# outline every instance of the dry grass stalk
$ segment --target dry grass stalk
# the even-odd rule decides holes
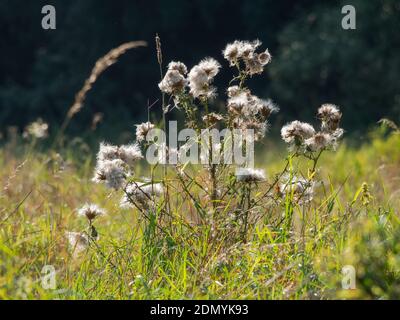
[[[112,65],[116,63],[121,55],[122,55],[127,51],[131,49],[143,46],[146,46],[146,42],[142,41],[131,42],[125,43],[116,48],[115,48],[110,51],[104,56],[97,61],[94,67],[91,72],[90,77],[86,79],[84,85],[80,91],[76,94],[74,103],[71,107],[68,112],[67,117],[71,118],[82,109],[83,104],[86,97],[87,92],[90,91],[93,85],[97,80],[100,75],[108,68]]]
[[[131,41],[123,44],[115,48],[110,51],[105,55],[96,61],[96,63],[92,70],[90,75],[85,81],[83,86],[79,92],[75,95],[75,99],[73,105],[71,106],[55,140],[56,144],[58,142],[73,116],[81,110],[87,94],[91,89],[93,85],[101,74],[112,65],[116,63],[120,57],[129,50],[140,47],[146,46],[148,44],[144,41]]]

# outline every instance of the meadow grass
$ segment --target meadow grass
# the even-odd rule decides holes
[[[289,148],[269,138],[267,147],[256,149],[257,170],[246,162],[236,171],[238,163],[213,162],[212,153],[222,154],[235,136],[227,136],[214,144],[209,136],[205,145],[209,152],[202,163],[194,164],[184,158],[187,148],[198,140],[181,141],[179,149],[151,139],[156,125],[150,122],[150,106],[148,106],[148,122],[136,125],[136,143],[119,146],[101,143],[96,157],[82,137],[70,140],[64,133],[73,116],[82,109],[86,95],[100,74],[128,50],[145,44],[141,42],[131,42],[114,49],[98,60],[70,109],[51,147],[44,148],[39,139],[46,138],[48,125],[40,119],[28,126],[22,140],[15,131],[0,149],[0,176],[2,187],[0,198],[0,299],[321,299],[344,298],[399,298],[400,232],[397,209],[399,205],[400,137],[397,126],[392,125],[393,133],[388,133],[384,126],[372,132],[364,144],[354,147],[340,141],[345,131],[339,127],[342,114],[337,106],[325,103],[318,110],[319,128],[295,120],[281,128],[281,136]],[[204,58],[189,71],[182,62],[171,61],[164,75],[160,37],[156,36],[156,44],[160,75],[162,125],[166,131],[168,114],[174,107],[185,115],[185,125],[196,135],[209,128],[239,130],[245,139],[239,146],[241,152],[250,150],[250,144],[264,139],[270,115],[279,110],[272,101],[257,98],[246,85],[246,80],[262,73],[271,60],[268,50],[258,52],[261,41],[236,41],[226,46],[223,55],[237,73],[228,84],[225,110],[215,110],[214,100],[216,93],[213,80],[222,66],[213,58]],[[155,145],[159,151],[155,164],[142,156]],[[354,270],[354,290],[347,290],[347,270]],[[178,163],[164,164],[173,154],[177,155]]]
[[[263,217],[251,225],[245,238],[238,241],[213,240],[211,229],[186,218],[191,215],[194,207],[187,204],[190,200],[181,192],[170,189],[173,215],[159,230],[160,212],[148,211],[149,217],[144,218],[137,208],[122,210],[118,205],[121,195],[91,182],[94,163],[93,154],[87,146],[65,148],[61,154],[52,151],[40,152],[37,146],[7,143],[0,150],[0,179],[2,187],[0,199],[0,299],[284,299],[383,298],[400,298],[398,275],[400,264],[400,228],[398,219],[400,166],[400,134],[385,135],[376,130],[367,142],[356,148],[343,143],[335,153],[325,153],[320,160],[318,175],[320,183],[316,186],[314,199],[306,204],[293,206],[290,197],[268,210]],[[76,215],[76,209],[86,202],[97,203],[109,212],[94,222],[100,238],[78,254],[70,248],[64,232],[87,230],[87,222]],[[269,179],[282,170],[281,149],[267,151],[264,158],[258,158],[259,165],[266,169]],[[356,270],[356,290],[341,289],[342,267],[351,264]],[[42,268],[46,265],[53,265],[56,271],[56,289],[45,289],[42,285]],[[310,165],[309,161],[301,160],[291,165],[306,168]],[[145,174],[147,169],[141,166],[136,169],[138,175]],[[191,185],[191,194],[200,194],[201,190]]]

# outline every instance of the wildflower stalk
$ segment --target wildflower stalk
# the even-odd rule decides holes
[[[126,196],[130,201],[136,208],[138,211],[142,213],[143,217],[144,217],[149,221],[151,221],[151,218],[144,212],[146,211],[142,209],[130,195],[125,188],[124,190],[123,190]],[[162,228],[162,227],[157,224],[156,223],[156,227],[163,233],[167,235],[169,234]],[[145,191],[144,193],[146,194]]]
[[[162,64],[162,55],[161,42],[160,38],[158,34],[156,34],[155,41],[156,41],[157,59],[159,67],[160,75],[160,80],[162,81],[164,77],[163,73]],[[163,181],[165,193],[164,195],[165,201],[164,200],[166,209],[169,213],[170,210],[169,205],[169,192],[168,188],[169,188],[167,181],[166,183],[167,173],[167,165],[165,162],[163,165]],[[167,107],[165,104],[165,94],[166,93],[162,92],[162,115],[164,131],[166,136],[168,136],[167,133],[167,120],[166,113],[168,112]],[[167,154],[167,141],[165,141],[165,151]]]
[[[320,151],[317,155],[313,160],[313,166],[311,170],[311,174],[314,174],[315,172],[315,171],[318,161],[324,150],[320,150]]]
[[[210,134],[208,138],[209,159],[208,159],[210,171],[211,191],[211,200],[213,208],[213,221],[215,218],[216,208],[217,192],[217,188],[216,169],[216,165],[212,163],[213,149],[212,142],[212,138]],[[206,98],[204,101],[205,110],[205,114],[208,115],[209,111],[208,102]],[[206,118],[206,128],[208,129],[210,128],[210,124],[208,120],[208,118]]]

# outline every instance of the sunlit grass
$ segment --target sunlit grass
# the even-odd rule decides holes
[[[90,150],[78,159],[74,150],[67,150],[61,155],[51,152],[42,153],[26,145],[16,157],[14,146],[4,146],[0,153],[0,176],[2,188],[0,200],[0,298],[19,299],[23,298],[112,299],[311,299],[343,297],[378,298],[399,297],[397,277],[399,265],[398,223],[400,164],[400,136],[394,134],[386,137],[376,134],[371,137],[371,142],[356,149],[342,144],[336,153],[327,153],[320,159],[319,174],[321,182],[316,189],[316,195],[311,204],[292,208],[288,202],[279,209],[269,213],[253,227],[246,242],[228,243],[214,243],[207,227],[195,237],[176,219],[173,226],[160,236],[157,230],[157,213],[145,225],[137,210],[123,210],[118,207],[120,195],[92,183],[93,161]],[[65,236],[67,230],[85,230],[88,222],[76,216],[76,209],[86,202],[94,202],[105,208],[109,213],[95,222],[100,240],[91,244],[88,250],[78,255],[72,253]],[[353,264],[357,272],[358,290],[349,292],[341,288],[341,268],[346,264]],[[43,289],[41,268],[46,265],[53,265],[56,270],[56,289]],[[272,161],[259,160],[270,178],[282,169],[283,161]],[[187,205],[177,203],[175,215],[186,215]],[[280,215],[287,220],[277,228]],[[171,197],[179,202],[180,195],[176,194]],[[369,189],[362,187],[365,181]]]

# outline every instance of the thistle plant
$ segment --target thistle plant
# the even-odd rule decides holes
[[[324,104],[318,109],[317,116],[321,126],[317,131],[311,124],[295,121],[286,124],[281,131],[282,138],[288,145],[289,153],[282,171],[274,175],[267,175],[263,169],[221,161],[214,162],[215,156],[220,159],[226,148],[232,147],[232,135],[223,136],[216,142],[209,135],[205,142],[200,140],[203,131],[209,129],[227,130],[241,132],[247,142],[261,142],[268,131],[270,116],[280,110],[270,99],[262,99],[253,94],[245,83],[249,78],[262,74],[272,59],[268,49],[261,49],[262,42],[236,41],[227,45],[222,53],[229,65],[235,72],[225,91],[227,97],[224,110],[216,109],[218,91],[213,82],[223,65],[215,59],[208,56],[189,69],[182,61],[170,61],[166,71],[160,70],[162,77],[158,85],[163,96],[162,115],[164,130],[166,116],[173,108],[184,114],[186,127],[192,129],[198,134],[194,141],[189,139],[177,146],[169,146],[166,141],[154,141],[152,133],[158,125],[149,121],[136,125],[136,142],[127,145],[117,146],[105,143],[100,144],[93,181],[103,184],[114,192],[121,192],[120,210],[137,210],[143,219],[145,230],[155,223],[154,232],[162,237],[167,236],[174,243],[183,241],[182,226],[186,231],[186,236],[206,237],[211,244],[246,242],[251,238],[251,232],[258,223],[270,223],[285,236],[292,231],[293,212],[296,207],[303,208],[313,201],[318,178],[317,165],[323,151],[336,149],[344,130],[339,127],[342,114],[334,104]],[[150,168],[150,177],[136,176],[135,167],[153,145],[158,145],[158,160]],[[200,164],[192,164],[184,158],[193,143],[202,143],[207,152],[200,155]],[[267,216],[271,212],[281,208],[286,212],[281,218]],[[308,172],[302,172],[296,162],[307,160]],[[158,37],[157,55],[161,68],[162,64],[161,45]],[[244,153],[248,145],[242,142],[239,146]],[[170,158],[176,158],[176,163],[166,166]],[[162,175],[156,171],[162,166]]]
[[[259,41],[236,41],[226,46],[220,58],[207,57],[190,66],[180,61],[162,61],[161,44],[158,38],[157,59],[161,68],[158,84],[162,98],[147,106],[148,118],[131,126],[133,140],[122,144],[100,142],[93,165],[90,150],[81,137],[82,149],[72,142],[60,150],[34,149],[32,145],[47,136],[48,126],[41,120],[25,128],[26,149],[18,147],[19,136],[16,130],[0,153],[3,170],[1,177],[4,186],[0,189],[1,265],[2,298],[13,297],[20,287],[15,280],[22,273],[34,280],[40,279],[43,265],[54,265],[57,275],[57,290],[41,290],[40,281],[28,296],[48,298],[116,299],[282,299],[339,297],[338,293],[344,297],[399,298],[398,278],[399,200],[398,180],[400,155],[397,151],[400,141],[396,125],[386,120],[381,122],[396,131],[392,134],[382,131],[373,134],[371,141],[355,149],[346,146],[334,155],[344,134],[341,124],[342,109],[331,103],[315,106],[316,114],[312,119],[290,119],[280,129],[280,143],[288,148],[255,149],[254,145],[272,140],[268,131],[271,126],[275,131],[274,114],[280,110],[272,100],[255,94],[247,80],[261,78],[272,62],[271,55]],[[354,266],[357,290],[341,290],[343,266]],[[76,112],[84,105],[82,98],[94,83],[90,82],[78,97]],[[233,74],[224,86],[218,81],[222,71]],[[247,156],[254,151],[260,152],[257,162],[248,161]],[[63,288],[72,288],[72,292],[57,293]],[[104,61],[96,71],[106,70]],[[182,119],[182,123],[171,121],[174,117]],[[113,53],[111,63],[119,58]]]

